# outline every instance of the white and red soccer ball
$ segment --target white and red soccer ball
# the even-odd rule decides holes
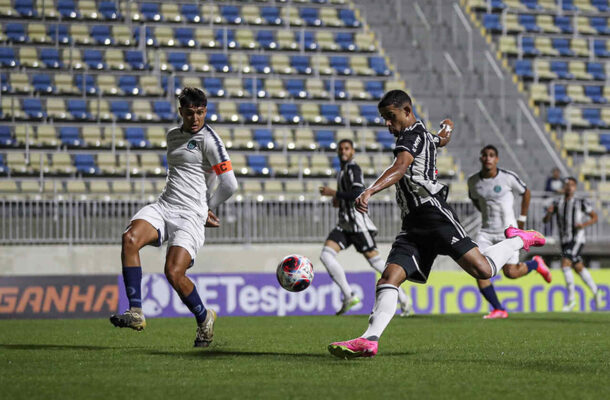
[[[308,258],[300,255],[293,254],[285,257],[279,264],[277,268],[276,274],[279,284],[285,289],[292,292],[299,292],[304,290],[309,287],[314,277],[313,265]]]

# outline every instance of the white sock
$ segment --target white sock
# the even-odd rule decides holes
[[[517,236],[512,238],[504,240],[492,246],[488,247],[481,252],[488,260],[492,271],[492,277],[498,274],[515,252],[523,248],[523,240]]]
[[[385,266],[385,262],[383,258],[379,255],[367,259],[372,268],[381,273],[383,273]],[[398,300],[403,307],[409,308],[411,304],[411,300],[408,294],[400,287],[398,289]]]
[[[575,285],[573,272],[571,267],[562,267],[568,291],[568,303],[575,301]]]
[[[352,296],[352,292],[351,288],[347,281],[346,276],[344,270],[338,261],[336,260],[337,252],[331,248],[326,245],[321,252],[320,259],[326,268],[329,274],[333,280],[339,287],[342,292],[344,300]]]
[[[396,304],[398,296],[398,289],[396,286],[389,284],[378,285],[376,289],[376,299],[374,307],[369,319],[369,324],[367,329],[361,337],[371,340],[378,340],[381,335],[393,317],[396,311]]]
[[[583,281],[587,284],[594,294],[597,292],[598,288],[591,275],[587,268],[583,268],[579,273],[579,274]]]

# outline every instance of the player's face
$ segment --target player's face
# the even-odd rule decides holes
[[[496,167],[496,166],[498,162],[498,157],[494,150],[490,149],[485,149],[481,154],[480,161],[483,169],[490,170],[491,170]]]
[[[568,181],[567,179],[564,185],[564,190],[566,195],[570,196],[574,194],[576,190],[576,183],[570,179]]]
[[[385,125],[393,136],[397,136],[406,128],[415,123],[415,118],[412,112],[410,105],[407,104],[401,107],[398,107],[391,105],[379,108],[380,114],[384,120]]]
[[[339,146],[337,150],[338,156],[342,162],[346,162],[350,161],[353,157],[354,153],[354,149],[348,142],[344,142],[339,145]]]
[[[181,116],[183,120],[183,124],[182,129],[188,132],[195,133],[199,131],[203,127],[205,118],[207,111],[207,107],[203,106],[192,106],[190,107],[181,107],[179,110]]]

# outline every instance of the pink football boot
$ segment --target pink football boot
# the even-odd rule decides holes
[[[511,226],[506,229],[504,233],[506,238],[512,238],[517,236],[522,239],[524,244],[523,247],[524,250],[529,251],[530,246],[540,247],[545,245],[546,241],[545,237],[540,233],[534,230],[522,230]]]
[[[552,278],[550,270],[541,256],[534,256],[533,259],[539,265],[536,269],[537,272],[544,278],[547,283],[551,283]]]
[[[503,319],[508,318],[508,313],[504,310],[494,309],[494,310],[489,313],[489,314],[484,316],[483,318],[486,319]]]
[[[348,359],[359,357],[372,357],[377,354],[378,348],[378,342],[369,340],[365,338],[360,337],[343,342],[337,342],[331,343],[328,347],[329,352],[336,357]]]

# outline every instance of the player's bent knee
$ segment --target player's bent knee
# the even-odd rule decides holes
[[[396,264],[388,264],[385,269],[380,279],[378,280],[377,285],[390,284],[395,286],[399,286],[406,280],[407,276],[405,270],[400,266]]]
[[[174,286],[185,274],[183,270],[182,269],[172,265],[166,265],[165,268],[165,273],[166,277],[172,286]]]
[[[135,250],[135,251],[139,250],[139,246],[138,245],[136,236],[133,234],[131,230],[129,230],[122,234],[122,246],[123,250]]]

